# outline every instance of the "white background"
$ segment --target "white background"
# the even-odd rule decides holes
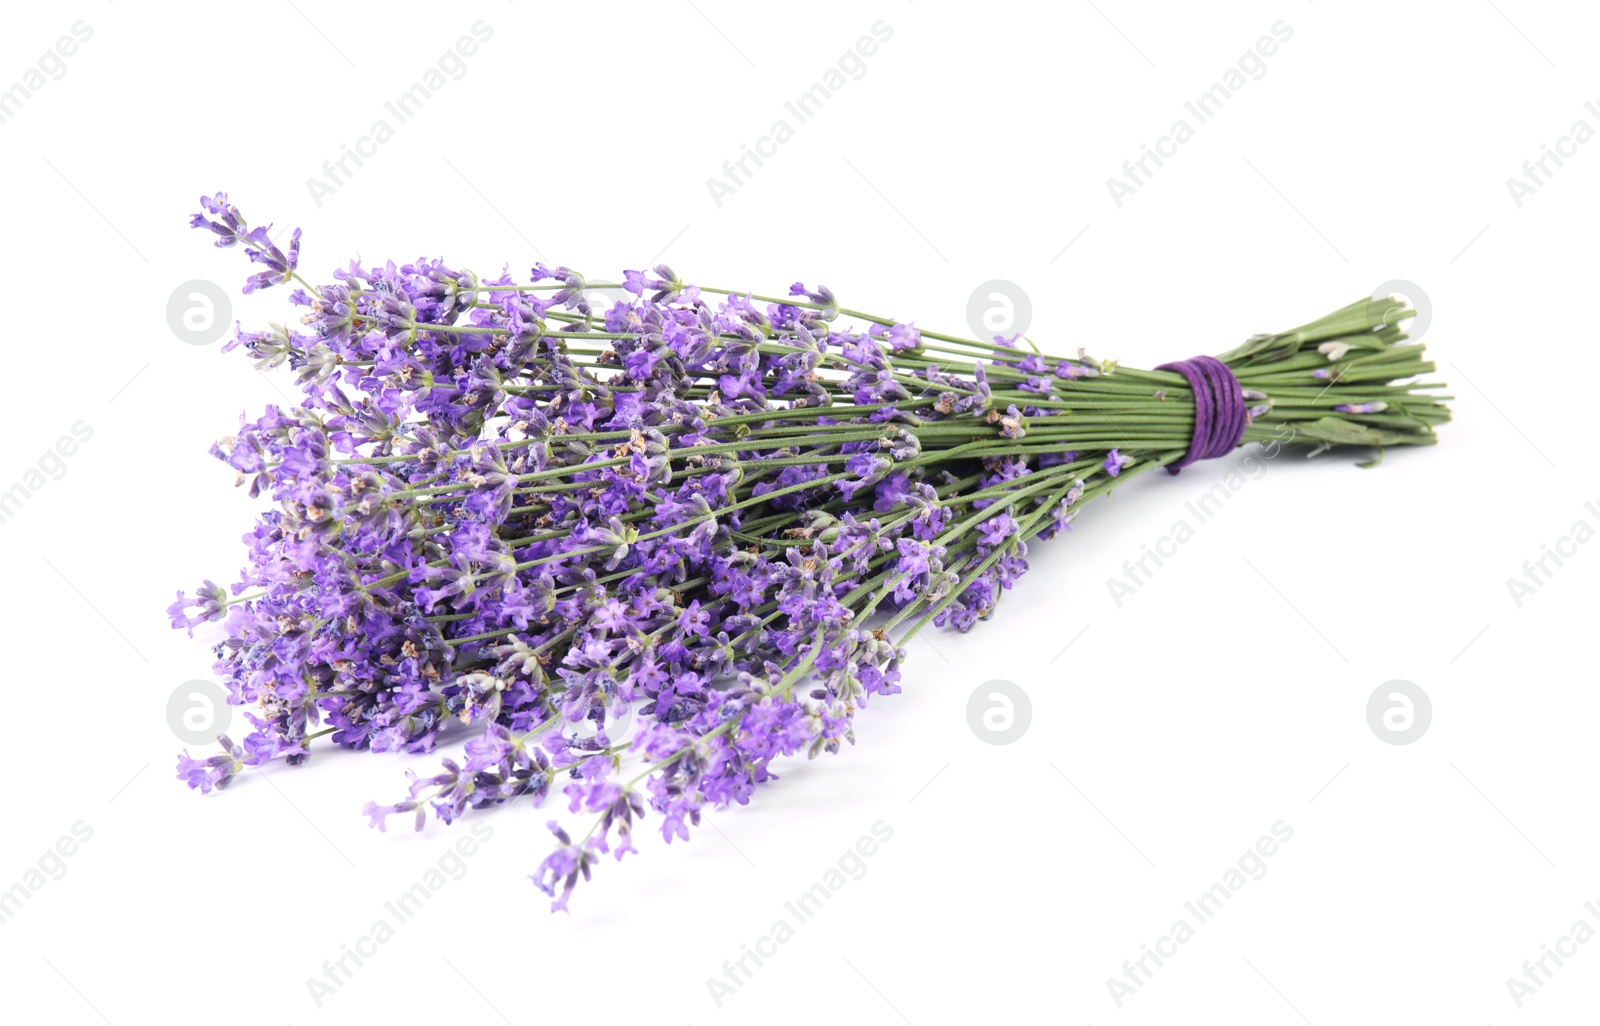
[[[1586,545],[1518,608],[1506,584],[1600,500],[1592,449],[1597,144],[1584,145],[1518,206],[1505,181],[1591,113],[1596,13],[1556,2],[1132,4],[737,4],[733,2],[350,4],[345,3],[14,5],[0,39],[0,89],[22,78],[78,19],[94,34],[0,129],[7,369],[0,490],[18,482],[77,420],[94,435],[0,530],[6,577],[6,823],[0,830],[0,889],[12,886],[80,819],[94,834],[0,931],[0,989],[8,1022],[552,1021],[962,1023],[987,1018],[1100,1023],[1573,1022],[1600,999],[1600,943],[1583,944],[1519,1010],[1506,986],[1599,902],[1593,641],[1600,545]],[[166,701],[212,659],[161,615],[176,588],[233,579],[253,507],[206,447],[292,386],[168,330],[167,298],[192,278],[222,282],[247,328],[288,313],[282,290],[240,297],[246,262],[185,225],[200,193],[226,188],[251,220],[305,227],[303,266],[316,280],[344,261],[441,255],[487,273],[548,258],[602,278],[664,259],[692,282],[773,292],[796,279],[829,284],[845,303],[960,332],[976,285],[1007,278],[1032,297],[1034,340],[1150,367],[1308,320],[1398,278],[1419,283],[1435,308],[1425,338],[1456,401],[1439,443],[1360,470],[1354,455],[1279,456],[1119,609],[1106,585],[1239,458],[1141,479],[1083,514],[1071,535],[1043,546],[993,622],[913,641],[903,696],[872,703],[845,754],[793,765],[749,807],[712,815],[692,842],[605,864],[559,916],[525,879],[548,850],[547,810],[506,810],[455,879],[318,1008],[307,987],[466,831],[370,832],[358,809],[402,793],[404,758],[332,752],[202,799],[177,783]],[[480,19],[494,34],[452,80],[319,207],[306,185]],[[1119,1009],[1107,985],[1280,819],[1294,837]],[[719,1009],[707,985],[880,819],[894,836]],[[1413,744],[1388,745],[1367,725],[1368,696],[1392,679],[1412,680],[1432,698],[1432,726]],[[997,677],[1031,696],[1032,724],[1018,743],[990,746],[967,727],[968,696]],[[1200,126],[1184,110],[1280,20],[1294,33],[1213,119]],[[881,19],[894,35],[802,126],[785,109]],[[1119,209],[1105,182],[1181,117],[1196,134]],[[719,206],[705,182],[783,117],[795,136]]]

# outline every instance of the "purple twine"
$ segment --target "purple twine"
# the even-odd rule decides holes
[[[1229,368],[1222,361],[1210,356],[1198,356],[1188,360],[1160,365],[1157,370],[1175,371],[1183,375],[1193,392],[1195,401],[1195,423],[1190,448],[1181,460],[1167,468],[1172,475],[1196,460],[1220,457],[1232,451],[1240,443],[1247,420],[1247,412],[1241,387]]]

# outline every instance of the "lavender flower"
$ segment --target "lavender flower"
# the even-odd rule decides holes
[[[254,729],[210,758],[180,757],[177,776],[202,793],[225,787],[247,766],[306,763],[314,744],[418,755],[461,741],[462,751],[425,775],[409,770],[404,794],[362,810],[380,832],[397,815],[419,829],[501,804],[541,805],[554,792],[595,825],[580,841],[552,822],[557,845],[533,879],[561,910],[603,854],[622,859],[647,816],[667,841],[687,839],[706,808],[749,803],[785,758],[833,753],[854,742],[853,718],[874,699],[901,691],[905,638],[931,625],[971,630],[1026,573],[1029,543],[1065,531],[1082,502],[1186,453],[1192,404],[1180,375],[1027,352],[1011,341],[956,341],[898,321],[841,309],[832,291],[796,283],[783,298],[687,284],[665,265],[596,284],[570,268],[535,265],[525,284],[506,272],[490,279],[437,259],[340,268],[321,286],[299,277],[299,230],[283,252],[219,192],[190,223],[262,266],[245,291],[293,282],[300,327],[238,333],[234,341],[264,368],[287,367],[304,397],[293,408],[268,407],[211,449],[244,487],[269,502],[245,538],[246,568],[228,589],[209,581],[167,609],[174,627],[217,635],[215,671]],[[1296,444],[1347,442],[1353,426],[1376,444],[1425,444],[1448,413],[1424,393],[1384,391],[1410,427],[1378,429],[1339,418],[1386,408],[1353,392],[1383,382],[1326,386],[1339,402],[1329,414],[1310,370],[1272,374],[1241,440],[1276,438],[1282,424],[1296,424]],[[1243,373],[1328,343],[1373,351],[1393,344],[1390,310],[1359,303],[1283,336],[1260,336],[1224,358]],[[1421,356],[1410,346],[1381,366],[1395,381],[1419,373]],[[627,297],[598,313],[587,297],[594,287],[621,289]],[[1122,438],[1138,440],[1139,462],[1120,455]]]

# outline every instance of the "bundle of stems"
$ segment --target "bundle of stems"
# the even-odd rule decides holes
[[[460,722],[475,728],[460,757],[411,782],[400,801],[365,806],[375,827],[397,814],[448,821],[488,805],[541,802],[553,788],[596,820],[577,842],[552,820],[558,844],[535,878],[560,909],[600,854],[631,852],[633,823],[654,810],[666,839],[687,838],[703,807],[746,802],[780,756],[837,751],[869,696],[898,692],[905,640],[932,625],[971,629],[1027,568],[1028,543],[1063,531],[1082,505],[1131,477],[1190,458],[1212,401],[1183,369],[1141,371],[1087,355],[1049,356],[1020,338],[964,339],[838,305],[831,291],[795,285],[781,298],[686,284],[664,265],[596,283],[564,267],[534,266],[528,281],[455,269],[438,260],[342,268],[321,286],[300,277],[298,229],[286,253],[218,193],[191,222],[261,265],[245,291],[287,284],[300,321],[234,337],[263,369],[287,367],[305,395],[296,408],[271,407],[212,448],[251,490],[272,500],[247,537],[248,565],[230,588],[208,582],[168,610],[177,628],[219,623],[216,670],[254,728],[240,743],[222,736],[218,755],[179,758],[179,777],[202,792],[226,786],[246,765],[305,762],[317,742],[370,751],[429,752]],[[1221,448],[1268,439],[1310,448],[1428,444],[1449,411],[1419,378],[1434,368],[1397,325],[1413,313],[1401,300],[1366,298],[1294,330],[1255,337],[1222,356],[1221,395],[1240,415]]]

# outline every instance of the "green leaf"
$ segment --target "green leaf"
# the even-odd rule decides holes
[[[1301,434],[1333,444],[1344,445],[1361,445],[1381,447],[1400,444],[1433,444],[1436,440],[1432,432],[1408,432],[1380,429],[1336,417],[1322,417],[1300,428]]]

